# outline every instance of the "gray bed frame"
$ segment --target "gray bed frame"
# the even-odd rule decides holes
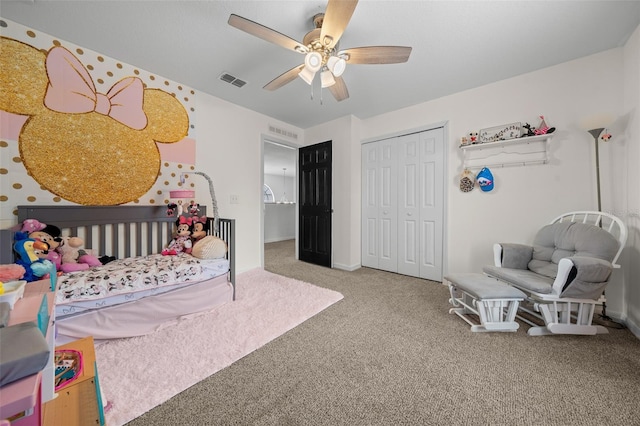
[[[167,216],[166,206],[130,206],[17,206],[18,224],[27,219],[36,219],[44,223],[54,225],[61,229],[63,235],[82,236],[85,247],[95,250],[101,255],[113,256],[117,259],[158,253],[170,242],[175,225],[176,217]],[[230,266],[229,279],[233,289],[233,301],[236,295],[235,276],[235,219],[218,219],[218,229],[215,233],[214,218],[208,217],[210,233],[224,240],[228,246],[227,257]],[[8,230],[0,230],[0,264],[9,264],[15,262],[12,248],[14,231]],[[200,207],[200,216],[207,214],[205,207]]]

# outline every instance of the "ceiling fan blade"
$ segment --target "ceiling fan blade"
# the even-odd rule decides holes
[[[411,47],[395,46],[369,46],[367,47],[363,47],[347,49],[339,52],[338,56],[349,56],[344,58],[348,64],[390,64],[407,62],[412,49]]]
[[[266,90],[273,91],[287,84],[296,79],[298,75],[304,67],[304,64],[301,64],[287,71],[274,79],[262,88]]]
[[[228,24],[247,33],[290,50],[305,54],[308,50],[306,46],[287,36],[272,29],[240,16],[233,14],[231,14],[228,20]]]
[[[359,0],[329,0],[322,24],[320,42],[332,49],[337,44],[349,22]]]
[[[329,86],[329,90],[336,100],[339,102],[348,98],[349,98],[349,94],[345,83],[343,77],[335,77],[335,84]]]

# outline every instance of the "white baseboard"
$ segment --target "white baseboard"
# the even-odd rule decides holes
[[[295,236],[288,236],[284,237],[280,236],[278,237],[273,237],[264,240],[264,243],[269,243],[282,241],[291,240],[295,239]]]
[[[340,264],[334,263],[333,267],[336,269],[344,270],[350,272],[352,272],[360,268],[361,266],[360,264],[352,265],[351,266],[347,265]]]

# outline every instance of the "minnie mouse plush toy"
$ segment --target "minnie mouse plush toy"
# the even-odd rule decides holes
[[[191,229],[192,219],[181,216],[176,222],[177,227],[177,231],[176,235],[166,248],[160,253],[163,255],[176,255],[183,252],[188,254],[191,253],[192,246],[191,235]]]

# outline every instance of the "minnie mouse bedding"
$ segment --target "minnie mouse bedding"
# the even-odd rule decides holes
[[[173,256],[164,256],[160,254],[128,258],[114,261],[102,266],[61,276],[58,280],[58,290],[56,294],[56,317],[60,319],[64,317],[140,299],[151,295],[155,295],[203,281],[225,274],[229,271],[229,262],[225,259],[204,260],[195,258],[187,254],[180,254]]]

